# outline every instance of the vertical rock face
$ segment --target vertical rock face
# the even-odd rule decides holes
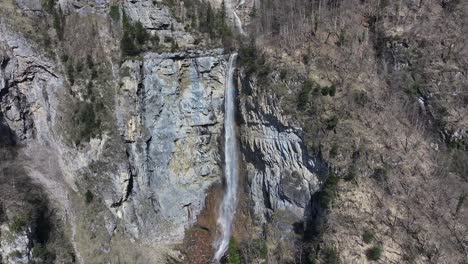
[[[129,72],[129,76],[123,78],[123,92],[120,97],[117,115],[121,117],[119,121],[124,127],[124,135],[128,148],[128,153],[132,169],[132,176],[126,188],[136,195],[122,205],[118,212],[141,230],[141,234],[146,236],[152,234],[156,240],[170,242],[182,238],[185,228],[195,221],[198,214],[204,206],[204,201],[208,187],[220,179],[222,172],[220,165],[220,137],[222,133],[225,72],[226,63],[220,49],[211,52],[199,53],[148,54],[140,62],[129,61],[123,64],[122,69]]]
[[[102,136],[73,147],[68,145],[56,130],[61,127],[56,116],[63,96],[64,79],[51,62],[36,53],[27,42],[21,42],[21,36],[3,35],[17,39],[1,50],[1,101],[2,127],[14,134],[7,140],[14,140],[30,149],[35,145],[36,152],[42,150],[55,158],[60,165],[56,169],[58,174],[51,174],[48,170],[31,173],[30,177],[37,177],[46,186],[56,199],[64,203],[65,210],[70,209],[67,193],[68,188],[78,190],[75,184],[83,184],[81,176],[88,166],[93,166],[92,173],[101,174],[100,178],[92,179],[99,196],[115,216],[122,219],[127,231],[135,237],[147,241],[170,243],[180,241],[186,228],[193,224],[203,207],[208,188],[221,179],[222,171],[220,163],[221,140],[224,114],[223,108],[226,62],[222,50],[200,51],[181,53],[147,54],[140,60],[128,60],[121,65],[120,83],[115,96],[115,127],[120,133],[103,132]],[[1,245],[5,252],[15,245]],[[38,162],[44,158],[29,156]],[[115,225],[115,220],[110,220],[109,224]]]
[[[133,21],[139,21],[150,32],[154,34],[157,33],[161,40],[165,40],[166,38],[173,39],[182,47],[191,48],[197,48],[194,44],[194,37],[184,29],[184,25],[175,19],[172,15],[170,9],[159,1],[147,0],[135,0],[133,1],[125,1],[123,5],[127,16]],[[176,10],[183,10],[184,6],[182,1],[177,6]]]
[[[35,44],[10,28],[9,24],[0,22],[0,129],[12,135],[1,134],[2,143],[24,145],[14,163],[27,163],[22,158],[28,158],[27,175],[45,186],[47,192],[63,209],[67,222],[73,226],[72,233],[80,232],[80,223],[73,223],[81,213],[69,196],[72,192],[82,197],[88,188],[109,211],[103,213],[107,230],[110,236],[122,222],[126,232],[143,241],[167,243],[180,242],[184,234],[184,230],[192,225],[203,207],[209,187],[221,179],[222,173],[220,162],[221,140],[224,116],[223,109],[226,60],[222,50],[201,51],[197,50],[183,53],[147,53],[140,59],[122,62],[119,74],[113,70],[114,80],[108,80],[98,96],[115,104],[105,104],[113,112],[106,121],[108,129],[104,129],[89,139],[76,143],[68,143],[67,135],[74,132],[73,124],[66,119],[66,115],[78,115],[72,111],[74,104],[93,104],[81,96],[85,84],[78,80],[72,85],[68,84],[61,62],[44,56]],[[15,245],[6,243],[1,236],[2,252]],[[80,260],[78,244],[76,256]]]
[[[249,81],[244,81],[240,98],[241,137],[242,153],[244,158],[250,190],[250,196],[254,203],[254,210],[258,217],[263,221],[267,220],[275,210],[286,210],[291,212],[299,218],[303,218],[310,201],[312,194],[319,189],[320,177],[327,169],[320,161],[308,155],[301,136],[301,130],[289,123],[280,108],[278,99],[272,95],[258,90],[255,84]]]
[[[21,35],[11,31],[9,27],[2,23],[0,26],[0,32],[2,35],[2,41],[0,44],[0,101],[3,118],[10,128],[16,131],[16,137],[20,140],[32,139],[34,137],[40,137],[44,139],[48,138],[47,127],[52,124],[55,112],[51,105],[58,103],[53,101],[53,96],[57,89],[63,82],[54,72],[53,65],[46,57],[36,55],[33,48]],[[33,121],[35,118],[37,121],[35,125]]]

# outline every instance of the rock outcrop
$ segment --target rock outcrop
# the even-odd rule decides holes
[[[28,235],[29,230],[25,230],[18,233],[11,232],[10,228],[6,225],[0,226],[0,230],[3,238],[8,236],[10,237],[0,240],[0,256],[4,256],[1,260],[7,263],[15,263],[24,264],[28,263],[31,257],[31,246],[32,242]]]
[[[125,60],[118,66],[110,55],[116,41],[103,23],[92,29],[106,42],[104,59],[96,58],[90,64],[98,75],[88,80],[84,74],[92,69],[83,69],[73,77],[67,67],[73,62],[58,57],[67,47],[47,47],[53,55],[44,53],[44,49],[12,25],[15,17],[0,20],[0,118],[1,144],[20,146],[9,164],[13,167],[25,164],[24,175],[43,186],[58,213],[69,228],[68,233],[74,245],[76,261],[86,263],[92,259],[99,262],[100,256],[124,249],[129,251],[133,248],[132,243],[121,247],[120,241],[140,241],[159,245],[181,242],[186,228],[192,227],[204,206],[208,188],[221,180],[222,172],[220,161],[222,128],[226,55],[222,49],[189,51],[176,53],[145,53],[142,57]],[[101,1],[95,5],[83,5],[78,2],[60,1],[63,12],[74,19],[85,19],[89,15],[100,21],[108,15],[108,3]],[[167,23],[165,16],[178,32],[184,29],[170,17],[167,7],[162,6],[147,10],[145,6],[137,6],[139,1],[125,2],[124,8],[131,20],[147,14],[152,23]],[[39,1],[32,3],[21,1],[18,7],[32,17],[47,17]],[[20,236],[9,242],[1,236],[1,255],[10,254],[24,238]],[[187,46],[192,41],[189,33],[180,33],[182,46]],[[99,246],[89,249],[88,241],[91,236]],[[154,30],[171,32],[171,27],[162,29],[155,26]],[[76,65],[71,66],[78,68],[80,58],[75,58]],[[149,21],[142,21],[151,32]],[[121,256],[105,256],[107,260]],[[7,213],[6,223],[12,222]],[[1,177],[12,177],[2,172]],[[116,234],[123,230],[123,237]],[[148,255],[142,261],[152,258]]]
[[[159,241],[171,242],[181,239],[185,228],[195,221],[197,215],[203,207],[207,188],[212,184],[220,180],[221,172],[219,161],[219,140],[223,125],[223,112],[225,59],[222,50],[164,54],[146,54],[142,60],[130,60],[122,64],[121,86],[115,99],[116,103],[115,120],[127,149],[120,149],[121,153],[104,154],[105,149],[120,139],[105,131],[101,137],[92,139],[77,149],[68,146],[56,131],[57,113],[61,99],[59,90],[65,86],[63,78],[56,70],[52,62],[34,52],[27,42],[19,35],[11,34],[4,28],[3,32],[9,47],[2,50],[1,87],[2,124],[10,128],[21,144],[39,145],[43,148],[67,154],[58,159],[64,179],[51,179],[46,176],[42,177],[45,182],[57,181],[77,190],[76,183],[85,168],[111,157],[117,157],[121,163],[109,168],[101,168],[96,170],[106,174],[110,182],[98,182],[96,189],[100,191],[107,207],[128,224],[128,228],[135,237],[153,238]],[[128,162],[119,158],[124,154],[128,157]],[[64,193],[57,193],[56,198],[62,197]]]
[[[159,1],[145,0],[138,0],[134,1],[125,1],[123,5],[125,14],[133,21],[138,21],[152,34],[158,34],[162,44],[169,39],[170,39],[176,42],[180,48],[197,48],[194,44],[194,37],[186,31],[183,24],[178,21],[173,17],[169,8]],[[180,2],[180,6],[177,7],[177,10],[184,10],[183,2]]]
[[[178,241],[183,237],[185,229],[195,222],[196,217],[203,208],[208,187],[221,179],[222,171],[220,161],[220,152],[221,148],[219,144],[223,126],[223,108],[226,62],[221,50],[214,51],[158,54],[146,54],[141,61],[128,61],[122,64],[122,71],[127,72],[129,76],[122,76],[121,92],[118,98],[117,117],[123,129],[123,136],[127,144],[127,152],[131,166],[130,177],[126,183],[127,194],[111,207],[116,207],[119,215],[134,224],[135,230],[139,230],[141,235],[166,243]]]
[[[327,171],[327,167],[321,160],[309,155],[303,142],[301,129],[289,121],[282,111],[278,99],[274,94],[270,94],[260,91],[253,81],[244,80],[240,96],[241,146],[246,169],[251,198],[253,202],[256,215],[263,222],[269,219],[274,211],[285,210],[291,212],[299,219],[303,219],[308,208],[313,194],[318,191]]]

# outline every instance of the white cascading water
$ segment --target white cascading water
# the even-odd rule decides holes
[[[225,140],[224,145],[225,155],[225,179],[226,187],[217,222],[221,229],[222,234],[218,239],[216,245],[216,250],[214,258],[215,263],[219,263],[228,247],[231,234],[231,227],[236,209],[237,205],[238,166],[237,149],[237,145],[235,129],[235,98],[234,75],[235,62],[237,57],[237,53],[235,53],[230,56],[228,65],[225,92]]]
[[[226,9],[231,11],[231,13],[232,13],[235,25],[241,35],[245,36],[246,34],[243,28],[242,22],[236,11],[239,8],[244,5],[245,1],[246,0],[240,0],[238,4],[237,4],[235,8],[233,8],[231,2],[229,1],[226,2]]]
[[[244,32],[241,19],[239,17],[236,12],[233,12],[235,20],[235,22],[240,34],[244,36],[247,34]]]

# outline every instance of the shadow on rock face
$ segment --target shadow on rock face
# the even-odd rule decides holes
[[[4,119],[2,115],[0,115],[0,147],[11,147],[16,145],[16,137],[13,131],[5,124],[4,123]]]

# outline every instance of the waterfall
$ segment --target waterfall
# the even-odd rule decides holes
[[[240,34],[245,36],[246,34],[244,30],[243,29],[242,22],[238,15],[237,15],[236,11],[233,11],[234,16],[235,20],[236,26],[238,29],[240,33]]]
[[[231,234],[231,227],[236,209],[237,203],[238,168],[237,147],[235,128],[235,98],[234,75],[234,65],[238,54],[236,53],[230,55],[227,71],[225,91],[225,120],[224,124],[225,130],[225,136],[224,147],[225,153],[224,157],[225,161],[225,179],[226,187],[222,203],[219,209],[219,214],[217,222],[220,227],[222,232],[221,237],[217,239],[214,261],[218,264],[228,247]]]
[[[246,36],[246,34],[243,28],[242,22],[236,11],[239,8],[244,5],[245,1],[246,0],[240,0],[238,4],[237,4],[235,8],[233,8],[231,2],[228,0],[226,3],[226,9],[231,10],[233,17],[235,25],[241,35]]]

